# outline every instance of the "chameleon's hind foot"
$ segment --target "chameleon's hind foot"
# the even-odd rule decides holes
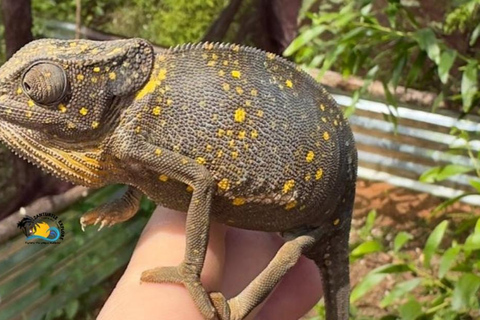
[[[209,297],[200,280],[200,276],[192,269],[188,269],[185,265],[182,264],[177,267],[161,267],[148,270],[142,272],[141,279],[142,282],[167,283],[180,283],[184,285],[189,292],[195,304],[205,319],[212,320],[216,319],[216,310]]]
[[[134,188],[130,187],[129,188],[122,197],[101,205],[85,213],[79,220],[83,231],[86,226],[100,224],[99,230],[106,226],[111,226],[117,223],[125,221],[129,219],[135,215],[139,208],[140,200],[142,195],[140,191]]]
[[[221,320],[230,320],[230,307],[227,300],[223,294],[219,292],[211,292],[210,294],[210,298],[216,310],[218,319]]]

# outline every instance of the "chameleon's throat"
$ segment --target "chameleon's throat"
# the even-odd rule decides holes
[[[40,134],[31,130],[24,129],[16,125],[0,121],[0,140],[4,142],[13,152],[44,170],[62,179],[78,184],[90,187],[98,187],[103,186],[106,182],[106,176],[105,164],[103,160],[100,148],[89,148],[81,151],[75,150],[66,150],[58,146],[41,144],[37,140]]]

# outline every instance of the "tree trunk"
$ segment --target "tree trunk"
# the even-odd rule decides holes
[[[32,25],[31,4],[31,0],[2,0],[2,9],[4,25],[5,29],[4,34],[6,45],[6,50],[7,58],[11,57],[15,52],[29,42],[33,40],[33,36],[31,31]]]

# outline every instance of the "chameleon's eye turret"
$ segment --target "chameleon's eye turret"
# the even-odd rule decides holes
[[[48,62],[38,62],[33,64],[23,73],[21,85],[24,93],[35,102],[41,105],[51,105],[59,102],[64,98],[68,88],[68,80],[64,70],[59,65]]]

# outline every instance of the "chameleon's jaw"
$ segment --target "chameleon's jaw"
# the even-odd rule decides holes
[[[25,129],[16,125],[0,120],[0,140],[4,142],[13,152],[22,158],[44,170],[64,180],[89,187],[99,187],[105,185],[107,182],[105,178],[106,172],[103,167],[102,156],[100,149],[91,149],[79,151],[66,150],[58,146],[41,144],[39,141],[46,141],[38,138],[42,134],[29,129]]]

